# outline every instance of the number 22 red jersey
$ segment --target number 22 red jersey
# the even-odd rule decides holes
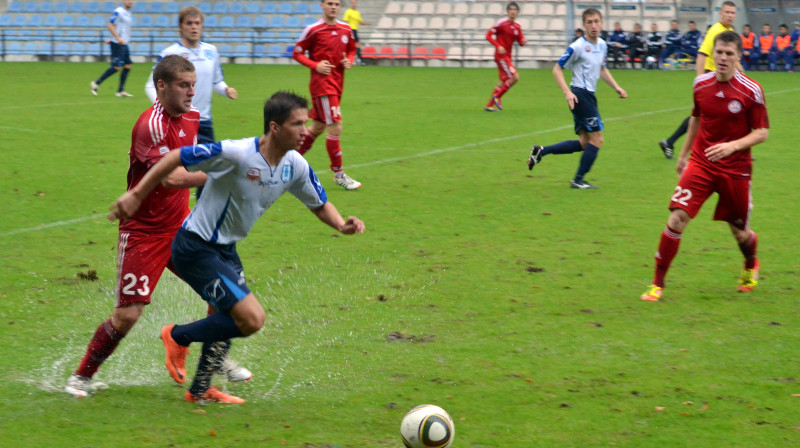
[[[333,95],[341,97],[344,84],[344,73],[345,69],[341,62],[345,55],[352,64],[355,53],[355,41],[351,28],[346,22],[338,21],[331,26],[321,19],[305,28],[295,46],[293,58],[311,69],[310,90],[312,98],[328,95]],[[335,66],[328,75],[319,74],[315,68],[321,60],[326,60]],[[308,50],[309,58],[304,54]]]
[[[127,178],[129,190],[139,183],[148,170],[172,149],[196,144],[200,117],[199,111],[195,107],[178,117],[171,117],[157,100],[152,106],[142,113],[133,129],[131,138],[130,163]],[[175,234],[190,211],[188,205],[190,193],[189,189],[164,188],[160,183],[142,202],[137,212],[129,219],[120,221],[120,231],[146,232],[150,234]]]
[[[769,121],[762,88],[757,82],[737,71],[732,79],[726,82],[717,81],[715,71],[698,76],[694,83],[694,103],[692,115],[699,118],[700,122],[698,133],[692,145],[691,158],[699,164],[716,171],[739,177],[749,177],[752,173],[752,161],[750,148],[736,152],[729,156],[714,162],[709,161],[704,151],[715,144],[737,140],[747,135],[754,129],[769,128]]]

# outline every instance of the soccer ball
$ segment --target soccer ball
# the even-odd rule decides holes
[[[414,407],[404,417],[401,424],[401,434],[405,448],[448,448],[454,440],[455,430],[453,420],[445,410],[438,406],[426,404]]]

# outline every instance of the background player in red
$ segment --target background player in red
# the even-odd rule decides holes
[[[739,282],[738,291],[751,292],[757,285],[759,263],[756,256],[757,236],[749,227],[751,204],[752,146],[767,141],[769,124],[763,91],[760,85],[737,70],[736,65],[741,58],[742,44],[740,36],[735,31],[724,31],[715,38],[713,56],[717,71],[699,75],[694,82],[694,104],[686,141],[678,157],[677,168],[680,177],[669,206],[671,211],[666,228],[662,233],[656,259],[654,283],[640,296],[643,301],[659,301],[663,295],[664,279],[671,262],[677,253],[682,233],[712,193],[716,192],[720,196],[713,219],[728,223],[744,257],[744,270]]]
[[[306,27],[302,33],[295,47],[293,58],[300,63],[311,69],[310,89],[313,105],[308,117],[313,121],[298,151],[303,155],[309,150],[317,137],[327,130],[326,147],[331,163],[330,167],[335,175],[334,182],[348,190],[360,189],[361,184],[344,173],[340,140],[342,129],[342,121],[340,104],[344,83],[344,71],[352,67],[356,49],[356,43],[350,26],[337,18],[341,5],[341,0],[321,0],[321,6],[323,13],[322,19]]]
[[[75,396],[84,397],[93,392],[92,377],[136,323],[156,286],[165,267],[173,270],[170,259],[172,242],[175,234],[188,214],[189,188],[203,185],[207,176],[203,173],[189,173],[185,168],[177,168],[149,195],[145,198],[139,212],[129,219],[120,222],[118,247],[116,299],[112,316],[99,325],[78,368],[68,380],[65,391]],[[196,76],[194,64],[179,55],[170,55],[162,59],[154,69],[153,77],[157,90],[157,101],[142,113],[133,129],[129,169],[127,179],[128,189],[134,187],[151,167],[173,148],[196,144],[200,117],[199,111],[192,106]]]
[[[494,58],[498,68],[500,81],[495,88],[489,101],[485,107],[486,111],[495,112],[503,109],[501,101],[502,96],[514,85],[519,81],[519,74],[513,65],[512,56],[512,49],[515,41],[524,46],[527,42],[523,35],[521,26],[516,20],[519,13],[519,5],[513,1],[507,5],[507,17],[498,20],[486,34],[486,38],[496,49]]]

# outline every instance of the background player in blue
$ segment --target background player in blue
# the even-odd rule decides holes
[[[580,140],[569,140],[545,147],[538,145],[533,145],[528,161],[528,168],[531,169],[540,162],[542,157],[549,154],[567,154],[583,151],[577,173],[570,183],[572,188],[581,189],[597,188],[584,180],[584,176],[589,172],[603,143],[603,124],[599,112],[595,95],[597,81],[600,77],[615,90],[621,98],[627,98],[627,93],[616,82],[606,66],[607,43],[599,37],[603,23],[600,11],[590,8],[582,12],[585,36],[570,45],[553,69],[553,75],[564,94],[573,115],[576,133]],[[567,86],[563,72],[563,68],[571,68],[573,73],[571,84]]]
[[[243,403],[242,399],[224,393],[211,386],[211,378],[222,362],[234,337],[245,337],[258,331],[265,322],[265,311],[247,286],[241,262],[236,251],[236,243],[247,235],[258,218],[287,190],[305,204],[321,221],[344,234],[363,233],[366,225],[356,217],[343,218],[327,198],[325,191],[305,159],[295,150],[304,136],[308,113],[307,100],[287,92],[277,92],[264,105],[264,136],[235,140],[227,140],[207,145],[186,146],[169,153],[149,171],[139,184],[120,197],[110,208],[109,219],[126,219],[138,210],[142,198],[176,167],[183,165],[191,172],[201,170],[208,174],[204,192],[176,235],[172,248],[172,260],[177,272],[193,289],[219,311],[203,319],[186,325],[165,325],[160,333],[165,345],[170,373],[183,364],[186,349],[193,342],[203,342],[203,348],[194,382],[185,395],[186,400]]]
[[[107,26],[113,38],[109,42],[111,54],[111,67],[104,72],[97,80],[90,82],[91,94],[97,97],[99,86],[105,79],[121,70],[119,87],[116,96],[119,97],[130,97],[134,96],[124,90],[126,80],[132,65],[132,61],[130,57],[129,43],[131,38],[132,18],[131,11],[134,3],[133,0],[123,0],[122,5],[115,9],[111,15]]]

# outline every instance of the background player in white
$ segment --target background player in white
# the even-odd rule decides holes
[[[185,146],[168,154],[150,170],[138,185],[121,196],[111,207],[110,219],[125,219],[135,213],[144,197],[172,170],[183,165],[191,172],[203,171],[208,174],[205,191],[175,237],[172,249],[172,259],[178,273],[205,300],[220,311],[188,325],[166,325],[161,333],[165,346],[171,375],[186,373],[173,371],[173,366],[182,366],[185,349],[193,342],[203,342],[203,348],[194,382],[185,396],[188,401],[205,400],[232,403],[244,403],[242,399],[222,393],[210,385],[212,375],[228,351],[231,338],[247,336],[256,332],[264,325],[265,311],[247,286],[241,262],[236,251],[236,243],[247,235],[259,217],[287,190],[298,198],[323,222],[344,234],[364,233],[364,223],[354,216],[344,219],[328,200],[325,191],[305,159],[295,150],[305,134],[305,124],[308,119],[308,105],[305,99],[287,92],[277,92],[264,105],[264,136],[235,140],[227,140],[209,145]]]
[[[579,135],[579,140],[565,141],[545,147],[533,145],[528,161],[528,168],[532,169],[547,154],[566,154],[583,151],[578,170],[570,184],[572,188],[581,189],[597,188],[584,180],[584,176],[591,168],[603,143],[603,124],[599,112],[595,95],[597,82],[600,77],[615,90],[621,98],[627,98],[627,93],[616,82],[606,66],[607,43],[599,37],[602,27],[602,15],[598,10],[590,8],[583,11],[583,22],[586,35],[572,43],[553,69],[553,74],[573,114],[575,133]],[[573,73],[571,84],[567,86],[563,72],[563,68],[571,68]]]
[[[201,118],[198,135],[198,143],[212,143],[216,141],[214,133],[212,118],[212,98],[214,92],[234,100],[238,98],[238,93],[236,89],[226,84],[217,48],[213,45],[200,41],[203,31],[204,17],[200,9],[194,6],[185,6],[179,13],[179,29],[181,40],[164,49],[159,56],[158,61],[166,55],[175,54],[183,56],[195,65],[197,76],[196,93],[192,103],[199,109]],[[155,101],[156,91],[151,72],[145,87],[145,92],[150,100]],[[202,187],[198,187],[197,192],[198,198],[202,191]]]
[[[109,42],[111,53],[111,67],[104,72],[98,79],[90,83],[91,92],[94,96],[98,96],[98,90],[101,83],[107,78],[121,70],[119,87],[116,96],[119,97],[133,97],[123,89],[129,72],[132,66],[129,45],[133,20],[131,12],[134,3],[133,0],[123,0],[122,5],[114,10],[111,15],[107,26],[113,38]]]

